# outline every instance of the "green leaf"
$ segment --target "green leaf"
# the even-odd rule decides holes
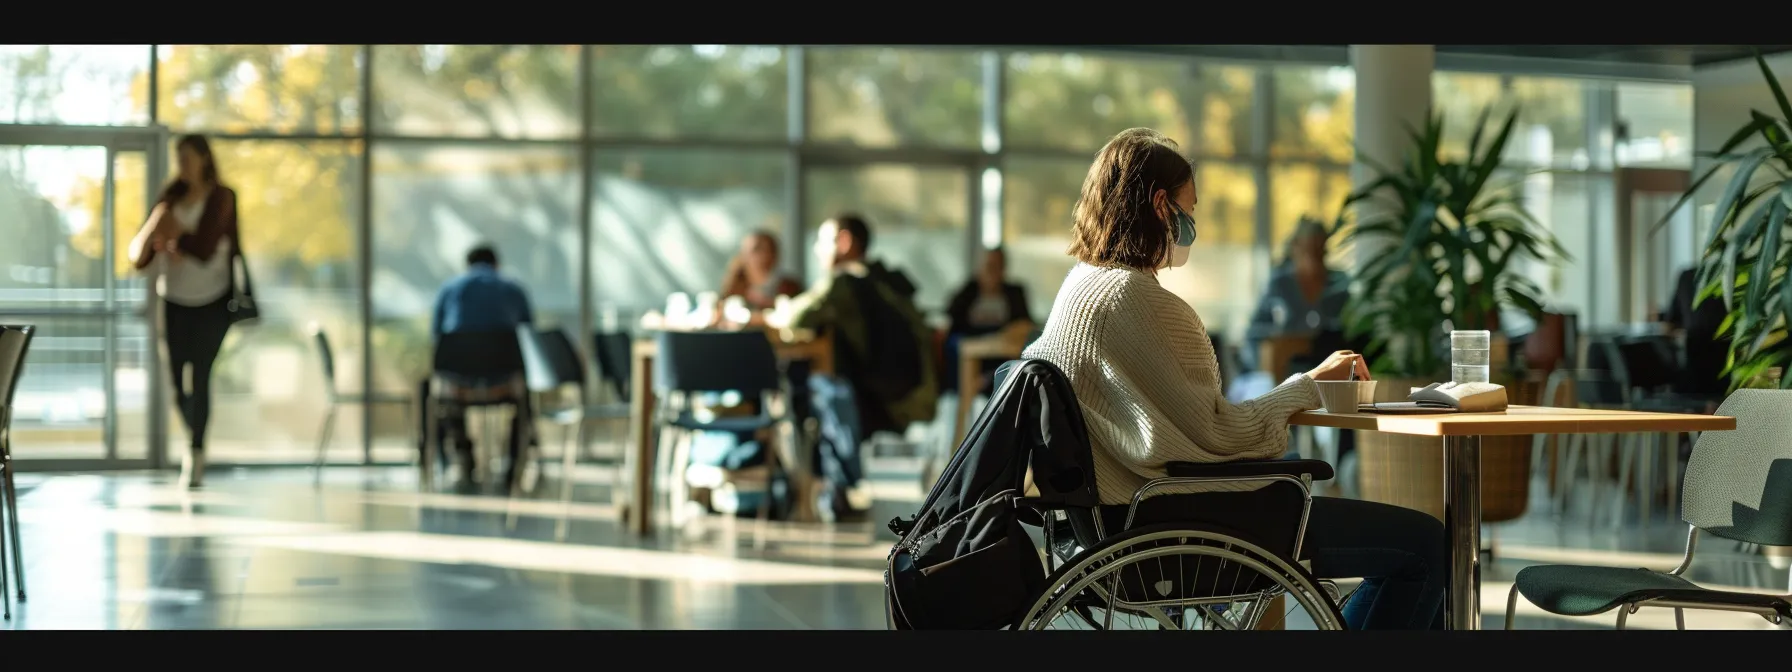
[[[1714,216],[1717,222],[1725,222],[1733,218],[1738,209],[1738,202],[1746,191],[1756,170],[1773,152],[1768,148],[1756,148],[1738,162],[1736,174],[1732,177],[1721,198],[1717,201]],[[1712,246],[1719,238],[1723,227],[1713,226]]]
[[[1757,52],[1756,57],[1757,63],[1772,92],[1784,118],[1792,121],[1792,105],[1789,101],[1785,92],[1763,56]]]
[[[1788,214],[1786,203],[1781,199],[1774,199],[1764,224],[1765,228],[1765,235],[1755,268],[1751,277],[1758,280],[1751,285],[1746,296],[1745,311],[1751,315],[1765,315],[1767,293],[1774,266],[1780,258],[1781,236]]]

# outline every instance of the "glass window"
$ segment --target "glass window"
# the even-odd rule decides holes
[[[1617,114],[1621,126],[1626,132],[1626,141],[1616,147],[1618,166],[1625,167],[1689,168],[1692,164],[1693,142],[1693,87],[1685,84],[1618,82],[1616,86]]]
[[[1312,164],[1273,164],[1270,168],[1270,236],[1268,242],[1275,263],[1282,262],[1286,244],[1304,215],[1317,218],[1329,227],[1335,223],[1341,206],[1352,190],[1349,170],[1341,167],[1323,167]],[[1332,244],[1337,245],[1342,239],[1333,239]]]
[[[1198,197],[1195,218],[1201,234],[1191,250],[1188,265],[1159,273],[1163,286],[1180,296],[1195,308],[1211,332],[1216,335],[1242,336],[1259,289],[1268,280],[1260,256],[1254,252],[1257,185],[1249,165],[1214,162],[1197,164],[1196,180]]]
[[[843,212],[854,212],[866,218],[872,230],[870,256],[906,273],[917,286],[917,302],[924,311],[943,311],[949,298],[969,277],[968,260],[971,175],[959,167],[880,163],[853,166],[816,166],[806,171],[806,250],[813,249],[814,232],[825,219]],[[810,280],[820,277],[818,263],[808,263]]]
[[[103,209],[107,151],[100,147],[2,146],[0,150],[0,212],[8,213],[4,228],[8,244],[0,247],[0,314],[8,309],[83,308],[99,312],[104,308],[106,276]],[[106,367],[107,323],[128,321],[97,315],[30,319],[37,329],[12,405],[12,430],[19,456],[29,458],[102,458],[105,453],[103,432],[108,375],[118,387],[121,413],[131,411],[140,428],[143,422],[146,340],[118,334],[115,344],[139,349],[109,372]],[[141,336],[141,326],[128,336]],[[139,181],[137,200],[144,194]]]
[[[348,394],[360,390],[364,365],[357,260],[362,147],[360,141],[217,140],[211,142],[222,180],[237,190],[242,251],[253,275],[263,319],[252,328],[233,329],[213,371],[214,410],[208,439],[213,462],[304,462],[312,459],[328,403],[329,385],[312,331],[319,328],[330,343],[335,367],[334,389]],[[362,410],[351,403],[338,409],[328,455],[334,460],[359,462],[362,457]],[[378,408],[373,420],[384,430],[403,432],[406,408]],[[402,461],[414,453],[414,447],[394,443],[381,446],[380,458]],[[172,407],[167,422],[177,435],[185,430]]]
[[[593,134],[616,137],[782,139],[788,137],[788,102],[789,76],[784,49],[771,46],[706,45],[592,45]]]
[[[1073,212],[1091,161],[1083,159],[1011,156],[1004,161],[1002,180],[1004,247],[1008,256],[1008,268],[1015,281],[1026,286],[1031,310],[1037,320],[1043,321],[1066,275],[1076,262],[1067,252],[1072,240]]]
[[[596,221],[592,246],[592,274],[599,310],[615,309],[632,314],[662,306],[667,295],[676,292],[718,291],[724,270],[748,232],[762,229],[782,241],[788,216],[785,196],[789,170],[785,152],[694,149],[601,149],[596,154],[594,209]],[[806,249],[780,249],[786,269],[792,266],[792,255],[808,254]]]
[[[1512,95],[1520,111],[1520,117],[1507,146],[1507,160],[1534,166],[1558,166],[1585,169],[1594,163],[1588,138],[1586,103],[1588,90],[1594,84],[1575,79],[1516,77],[1512,79]]]
[[[0,45],[0,123],[102,125],[142,125],[148,122],[148,71],[150,52],[149,45]]]
[[[1295,67],[1275,67],[1271,73],[1275,89],[1271,154],[1275,158],[1311,158],[1350,162],[1354,156],[1354,71],[1348,67]]]
[[[1005,142],[1013,147],[1058,149],[1093,153],[1118,132],[1133,127],[1151,127],[1177,140],[1191,155],[1227,157],[1249,150],[1249,110],[1252,97],[1253,70],[1242,67],[1197,66],[1185,59],[1118,58],[1070,53],[1018,53],[1008,56],[1004,111]]]
[[[262,131],[328,134],[359,132],[361,124],[359,97],[362,47],[354,45],[163,45],[158,48],[158,120],[174,129],[237,133]]]
[[[1524,175],[1522,185],[1526,207],[1562,244],[1574,260],[1552,269],[1535,269],[1531,276],[1547,293],[1551,310],[1579,313],[1582,330],[1617,325],[1619,312],[1617,283],[1599,280],[1619,277],[1616,248],[1615,213],[1612,179],[1610,175],[1566,172],[1535,172]]]
[[[526,138],[577,138],[581,119],[578,77],[579,46],[573,45],[375,45],[373,92],[378,104],[372,116],[376,132],[401,135]]]
[[[428,373],[430,352],[428,328],[438,288],[465,270],[468,250],[481,243],[495,245],[501,271],[520,282],[529,294],[537,323],[545,327],[578,325],[579,160],[577,147],[467,145],[390,141],[377,144],[373,156],[373,305],[376,384],[383,389],[412,389]]]
[[[923,50],[880,47],[814,48],[808,57],[809,134],[814,140],[849,143],[869,147],[923,145],[976,148],[981,146],[981,121],[984,101],[981,53],[971,50]]]
[[[1440,153],[1448,160],[1463,160],[1467,157],[1469,145],[1481,115],[1492,106],[1481,142],[1490,143],[1505,115],[1510,113],[1510,97],[1506,94],[1502,77],[1496,74],[1449,72],[1434,72],[1433,77],[1433,107],[1444,119],[1444,135]],[[1522,126],[1515,124],[1513,135],[1508,141],[1509,146],[1523,143],[1524,134]]]

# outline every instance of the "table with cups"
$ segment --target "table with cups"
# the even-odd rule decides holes
[[[1494,413],[1386,414],[1363,412],[1363,405],[1373,400],[1375,381],[1331,381],[1319,383],[1323,409],[1295,414],[1289,424],[1443,438],[1444,488],[1444,519],[1451,556],[1446,618],[1449,629],[1474,630],[1480,627],[1480,604],[1481,446],[1483,437],[1546,434],[1649,433],[1727,431],[1736,429],[1736,419],[1724,416],[1521,406]],[[1452,333],[1452,371],[1466,379],[1455,382],[1485,382],[1488,369],[1488,331]]]

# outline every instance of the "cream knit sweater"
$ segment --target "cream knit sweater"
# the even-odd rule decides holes
[[[1064,370],[1079,400],[1092,446],[1099,497],[1104,504],[1128,504],[1137,489],[1150,479],[1164,476],[1167,462],[1212,462],[1279,458],[1287,451],[1288,419],[1293,413],[1320,407],[1316,384],[1305,373],[1295,375],[1264,396],[1233,406],[1222,393],[1218,364],[1203,322],[1184,300],[1162,287],[1154,276],[1134,270],[1079,264],[1070,272],[1056,298],[1041,337],[1025,351],[1025,357],[1048,360]]]

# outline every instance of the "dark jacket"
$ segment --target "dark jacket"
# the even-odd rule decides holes
[[[886,604],[891,625],[897,629],[973,629],[1006,627],[1019,619],[1045,584],[1044,570],[1037,551],[1020,523],[1039,525],[1037,513],[1019,506],[1030,466],[1041,501],[1057,507],[1092,507],[1097,503],[1091,450],[1080,408],[1067,378],[1053,363],[1035,359],[1006,364],[998,374],[998,386],[983,414],[978,417],[915,517],[890,521],[890,529],[902,538],[891,551],[886,579]]]
[[[1728,315],[1721,297],[1712,297],[1694,307],[1694,300],[1699,291],[1696,269],[1687,269],[1680,274],[1665,321],[1674,326],[1684,330],[1684,349],[1681,378],[1677,391],[1692,394],[1722,394],[1727,388],[1727,381],[1720,375],[1728,359],[1729,339],[1717,337],[1717,330]]]
[[[971,324],[970,313],[980,294],[979,282],[971,280],[951,300],[948,310],[950,321],[949,334],[980,335],[997,332],[1001,327],[979,327]],[[1033,322],[1028,309],[1028,299],[1024,286],[1013,283],[1004,283],[1003,290],[1004,299],[1008,307],[1008,323]]]

